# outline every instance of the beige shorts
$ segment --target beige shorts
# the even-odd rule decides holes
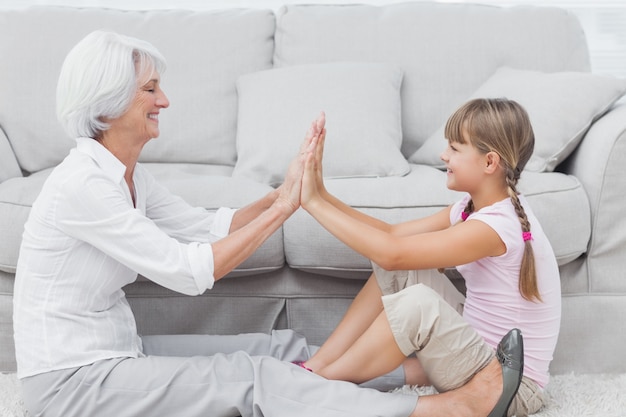
[[[390,326],[400,350],[407,356],[415,353],[433,386],[440,392],[451,390],[462,386],[493,359],[494,351],[474,329],[463,319],[462,315],[465,298],[446,276],[435,270],[403,271],[387,271],[372,263],[374,273],[383,294],[382,301]],[[509,415],[523,416],[534,413],[540,409],[544,402],[542,391],[533,380],[524,377],[517,395],[508,411]]]

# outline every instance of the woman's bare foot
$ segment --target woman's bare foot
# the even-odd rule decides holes
[[[487,366],[480,371],[465,385],[454,390],[434,395],[423,396],[418,399],[416,407],[410,417],[486,417],[493,409],[501,396],[503,389],[502,369],[498,360],[494,358]]]

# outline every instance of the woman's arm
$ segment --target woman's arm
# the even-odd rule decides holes
[[[248,224],[255,219],[262,213],[271,207],[279,196],[279,190],[277,189],[270,192],[263,197],[243,207],[236,210],[233,216],[229,233],[236,231]]]
[[[278,198],[271,206],[264,210],[251,221],[244,226],[239,228],[225,237],[213,243],[212,246],[214,261],[214,276],[215,280],[222,278],[250,256],[291,216],[295,210],[293,204]]]

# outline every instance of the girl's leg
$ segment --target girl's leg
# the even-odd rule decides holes
[[[382,294],[377,282],[374,274],[372,274],[351,304],[343,318],[327,340],[313,356],[312,358],[305,362],[305,366],[316,372],[321,369],[332,363],[344,354],[372,323],[383,309],[381,298]]]
[[[394,294],[410,286],[418,284],[423,284],[431,288],[436,292],[461,315],[462,315],[465,298],[463,294],[455,287],[446,275],[434,269],[430,270],[390,271],[384,269],[372,262],[373,271],[383,295],[387,295]],[[405,383],[412,385],[432,385],[426,374],[421,363],[417,358],[410,356],[403,363],[402,367],[405,377]]]
[[[486,344],[484,340],[462,317],[454,308],[432,289],[422,284],[418,284],[382,298],[390,329],[399,348],[405,355],[415,352],[431,382],[439,392],[449,391],[462,386],[493,359],[495,353],[493,348]]]
[[[391,292],[395,292],[407,285],[412,272],[406,271],[387,271],[372,263],[374,271],[364,286],[354,299],[348,310],[332,334],[312,358],[305,362],[304,366],[315,371],[322,369],[331,364],[347,351],[366,330],[383,310],[382,301],[383,292],[379,285],[384,285]],[[417,357],[409,357],[402,362],[402,369],[397,371],[404,373],[404,383],[412,385],[431,385]],[[378,379],[373,386],[380,389],[398,385],[397,378],[394,377],[387,385]]]
[[[384,310],[361,337],[337,361],[318,371],[321,375],[333,379],[343,379],[358,382],[373,378],[392,369],[402,363],[407,355],[415,352],[431,382],[440,393],[462,386],[491,361],[494,355],[493,349],[468,325],[456,311],[434,291],[421,283],[407,288],[397,293],[383,297]]]
[[[415,357],[407,357],[403,363],[402,367],[404,372],[405,380],[405,384],[411,385],[422,386],[431,386],[432,384],[429,379],[424,369],[419,360]]]
[[[379,314],[371,325],[343,355],[327,366],[317,371],[317,373],[329,379],[342,380],[358,383],[366,381],[387,373],[401,365],[407,357],[399,348],[395,340],[384,311]]]
[[[405,354],[415,351],[437,389],[443,394],[420,397],[411,417],[486,416],[491,412],[503,393],[503,379],[502,366],[493,351],[450,305],[431,289],[419,284],[382,299],[385,309],[368,330],[346,353],[333,364],[320,371],[327,376],[358,381],[370,378],[391,368],[402,361]]]
[[[483,417],[488,415],[497,403],[502,392],[503,384],[501,367],[498,360],[494,358],[469,381],[464,385],[456,389],[438,394],[420,397],[415,408],[410,417],[447,417],[451,416],[464,417]]]

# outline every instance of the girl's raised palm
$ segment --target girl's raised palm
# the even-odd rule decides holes
[[[327,130],[323,129],[319,137],[316,147],[315,152],[309,154],[307,157],[302,180],[301,203],[306,210],[308,204],[315,200],[317,198],[322,198],[326,192],[323,180],[322,162],[324,141]]]

